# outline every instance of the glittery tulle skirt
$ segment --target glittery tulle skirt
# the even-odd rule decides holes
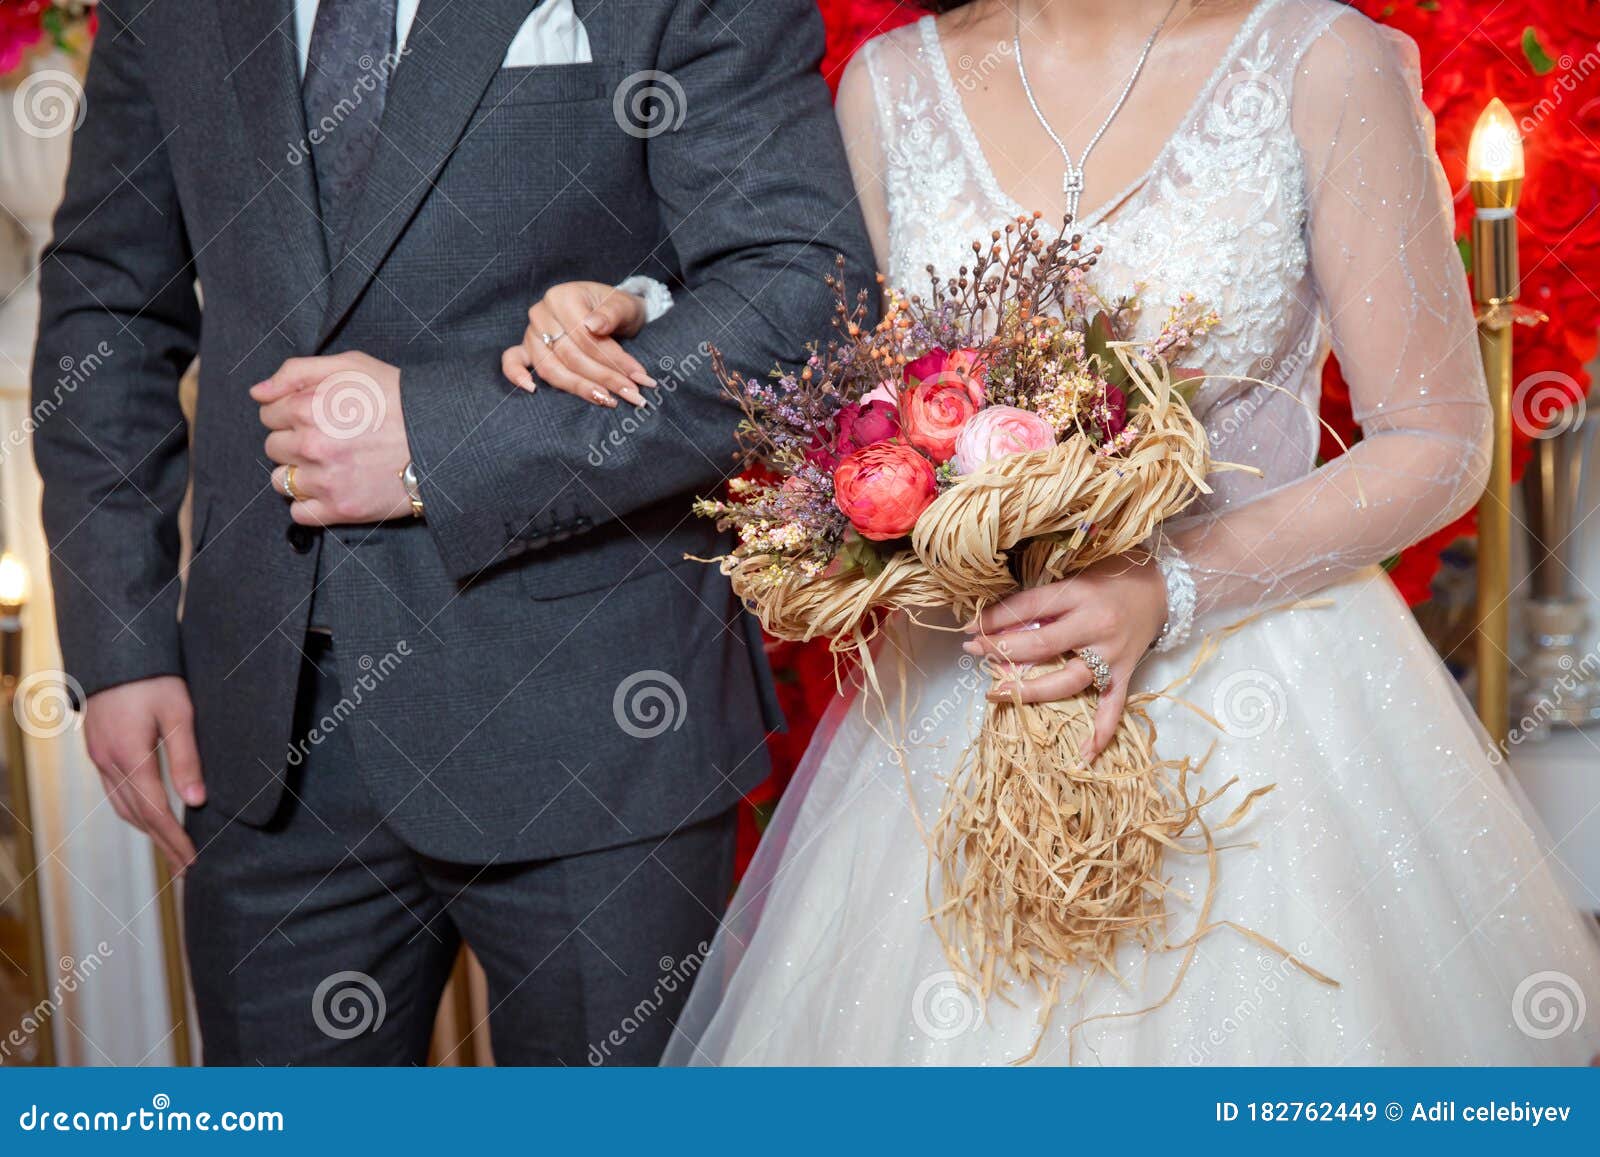
[[[1211,789],[1237,776],[1236,795],[1275,783],[1218,855],[1211,917],[1253,930],[1340,983],[1325,986],[1255,940],[1226,928],[1205,937],[1170,1000],[1153,1009],[1178,979],[1183,953],[1125,946],[1114,974],[1099,972],[1047,1010],[1031,987],[983,1002],[951,967],[929,922],[928,853],[918,824],[936,815],[947,778],[981,718],[986,678],[960,650],[960,635],[917,627],[903,634],[907,662],[879,662],[893,728],[863,695],[834,703],[738,891],[664,1060],[669,1064],[882,1065],[1001,1064],[1027,1056],[1047,1023],[1032,1064],[1585,1064],[1600,1050],[1600,937],[1569,895],[1557,865],[1458,691],[1390,583],[1375,569],[1324,591],[1328,605],[1269,613],[1223,640],[1217,653],[1174,693],[1215,720],[1172,700],[1152,705],[1163,757],[1211,754],[1197,783]],[[1172,854],[1168,943],[1187,940],[1208,885],[1206,858]],[[1224,622],[1200,623],[1194,643],[1142,665],[1136,691],[1167,687],[1192,668],[1202,632]],[[893,729],[907,738],[904,769],[882,736]]]

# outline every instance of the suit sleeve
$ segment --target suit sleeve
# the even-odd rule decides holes
[[[465,579],[508,555],[543,545],[553,509],[566,516],[559,530],[576,534],[674,495],[711,492],[731,471],[737,415],[712,375],[707,342],[721,349],[731,366],[755,375],[804,360],[806,343],[829,334],[834,300],[824,281],[843,252],[852,286],[871,286],[871,254],[825,84],[817,70],[823,48],[822,21],[812,0],[677,0],[659,49],[656,84],[663,99],[683,114],[683,125],[648,139],[649,178],[683,276],[674,308],[627,345],[660,385],[645,411],[593,407],[548,389],[529,396],[509,386],[499,373],[499,347],[465,359],[402,370],[402,396],[410,443],[423,482],[428,524],[451,573]]]
[[[123,29],[116,4],[101,4],[102,27],[85,86],[83,121],[77,131],[65,194],[40,268],[41,318],[33,374],[34,450],[43,482],[43,520],[51,554],[51,573],[65,667],[86,694],[135,679],[182,672],[177,625],[179,544],[178,513],[188,481],[187,427],[178,400],[179,379],[196,354],[200,319],[191,260],[161,125],[140,77],[140,40]]]

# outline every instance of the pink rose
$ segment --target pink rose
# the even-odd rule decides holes
[[[965,423],[956,440],[952,465],[961,474],[975,473],[987,464],[1008,456],[1051,448],[1056,442],[1053,428],[1045,419],[1033,412],[1010,406],[991,406],[977,413]]]
[[[860,401],[863,405],[879,401],[885,402],[898,407],[899,395],[898,385],[886,382],[876,387],[863,396]]]
[[[956,440],[962,428],[979,410],[981,398],[975,398],[966,386],[958,381],[947,381],[941,378],[932,378],[906,387],[901,394],[901,427],[906,440],[928,454],[939,464],[948,461],[954,453]]]
[[[846,456],[870,445],[896,437],[900,432],[900,418],[898,408],[892,403],[875,400],[843,406],[835,419],[838,432],[837,453]]]
[[[985,380],[987,372],[986,362],[979,351],[967,348],[952,351],[936,348],[905,366],[904,379],[908,387],[930,382],[959,384],[968,392],[975,404],[981,406],[986,398]]]
[[[841,462],[834,474],[836,504],[864,538],[880,541],[897,539],[909,533],[920,515],[935,499],[937,491],[934,469],[927,458],[902,441],[883,441],[854,452]]]

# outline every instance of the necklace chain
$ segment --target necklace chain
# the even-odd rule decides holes
[[[1157,39],[1178,5],[1179,0],[1174,1],[1146,41],[1133,70],[1110,112],[1085,147],[1081,159],[1075,162],[1068,148],[1044,114],[1038,102],[1025,67],[1021,38],[1022,28],[1020,4],[1014,5],[1014,52],[1022,85],[1034,115],[1061,153],[1065,163],[1063,191],[1067,199],[1067,213],[1072,220],[1077,221],[1080,199],[1084,186],[1085,167],[1091,154],[1125,104],[1143,71]]]

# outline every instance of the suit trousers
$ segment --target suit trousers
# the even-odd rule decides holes
[[[352,746],[365,722],[342,704],[329,638],[309,636],[298,695],[288,791],[270,823],[256,828],[206,807],[189,810],[186,822],[199,854],[185,881],[186,940],[207,1065],[423,1065],[439,1000],[462,940],[471,946],[487,974],[490,1035],[497,1063],[504,1065],[656,1064],[717,927],[733,882],[734,822],[732,811],[653,839],[545,861],[464,866],[423,857],[398,839],[364,790]],[[415,790],[448,793],[448,784],[429,778]]]

